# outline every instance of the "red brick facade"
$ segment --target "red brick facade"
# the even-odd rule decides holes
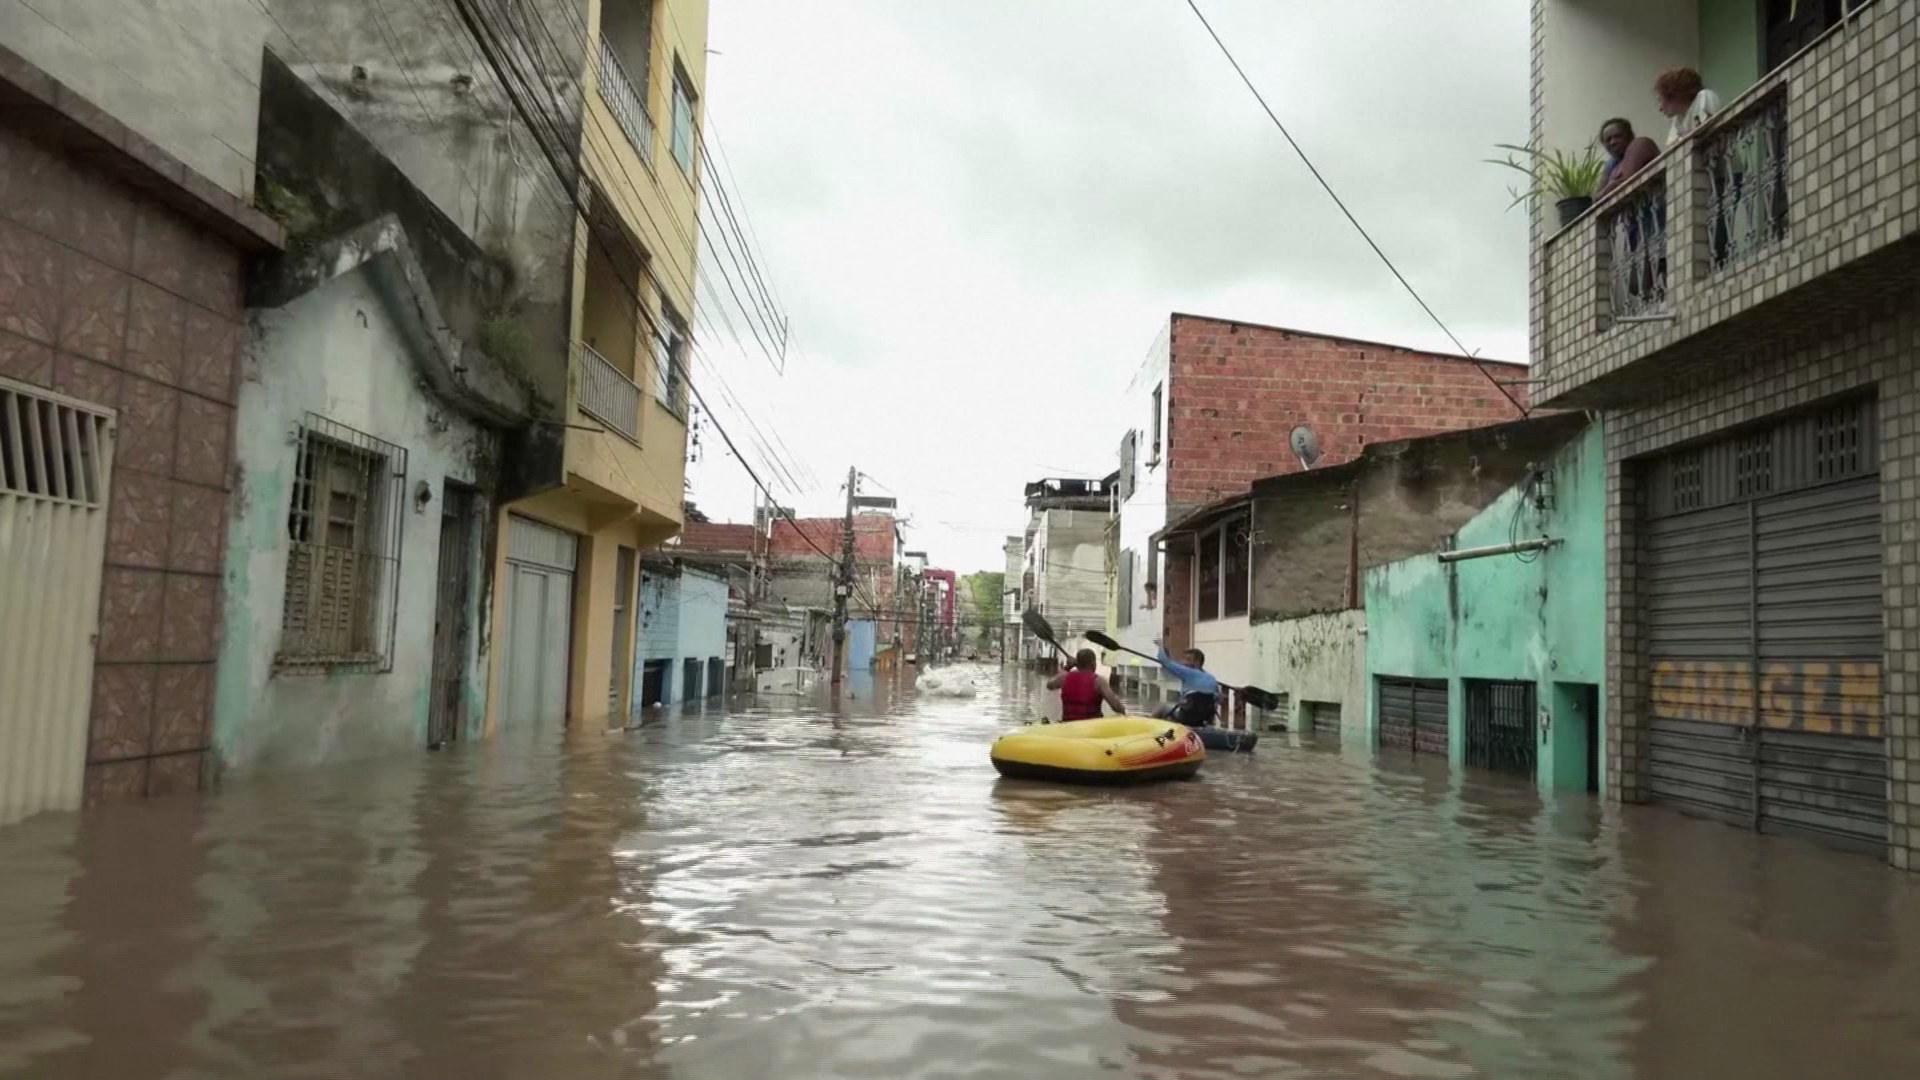
[[[779,519],[774,522],[770,542],[771,553],[776,556],[817,556],[823,551],[837,559],[842,551],[844,535],[844,518],[809,518],[791,520]],[[854,525],[856,562],[889,565],[893,562],[895,540],[894,521],[890,516],[856,515]]]
[[[1516,419],[1519,413],[1490,378],[1524,380],[1526,365],[1465,359],[1298,331],[1177,314],[1172,317],[1168,447],[1168,503],[1189,508],[1242,492],[1257,478],[1297,471],[1301,467],[1288,442],[1291,430],[1302,423],[1315,431],[1322,454],[1318,467],[1348,461],[1366,444]],[[1524,385],[1505,387],[1521,402],[1527,401]]]
[[[683,527],[680,539],[682,547],[690,551],[713,552],[749,552],[753,549],[754,527],[750,524],[706,523],[688,521]]]

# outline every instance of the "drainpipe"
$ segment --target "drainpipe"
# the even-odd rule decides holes
[[[1446,551],[1438,553],[1438,560],[1443,563],[1450,563],[1458,561],[1547,549],[1562,542],[1559,538],[1541,537],[1512,543]]]

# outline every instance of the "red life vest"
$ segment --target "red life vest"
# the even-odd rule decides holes
[[[1075,668],[1070,670],[1064,675],[1060,688],[1063,722],[1096,718],[1102,715],[1102,699],[1096,673]]]

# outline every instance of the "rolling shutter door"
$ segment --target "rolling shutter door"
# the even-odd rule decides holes
[[[1317,740],[1337,744],[1342,740],[1342,718],[1340,702],[1305,702],[1310,735]]]
[[[1439,680],[1419,680],[1379,676],[1376,680],[1380,721],[1378,743],[1381,748],[1409,749],[1417,753],[1446,757],[1448,753],[1448,684]]]
[[[1379,711],[1378,744],[1380,748],[1412,750],[1413,746],[1414,683],[1406,680],[1379,678],[1377,684]]]
[[[1738,437],[1668,456],[1650,465],[1642,554],[1642,625],[1648,650],[1649,788],[1655,800],[1768,832],[1803,836],[1836,846],[1878,851],[1887,837],[1886,760],[1881,702],[1882,602],[1877,428],[1873,401],[1857,401],[1820,409]]]

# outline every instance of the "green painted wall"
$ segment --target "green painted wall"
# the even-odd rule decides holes
[[[1588,749],[1584,719],[1575,716],[1579,685],[1604,685],[1604,457],[1601,427],[1594,423],[1549,458],[1553,506],[1538,512],[1517,487],[1506,492],[1453,535],[1455,549],[1495,545],[1544,534],[1564,541],[1528,561],[1510,554],[1443,564],[1431,553],[1368,569],[1364,589],[1369,699],[1375,677],[1385,675],[1449,680],[1451,722],[1450,753],[1456,765],[1464,761],[1463,679],[1532,681],[1548,717],[1541,730],[1538,781],[1544,787],[1583,789]],[[1377,702],[1369,700],[1369,741],[1377,737]]]
[[[1758,0],[1699,0],[1700,42],[1700,70],[1706,85],[1719,94],[1724,103],[1755,84],[1760,75],[1760,21]]]

